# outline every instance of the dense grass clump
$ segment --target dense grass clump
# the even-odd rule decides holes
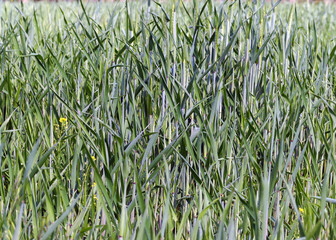
[[[23,5],[1,4],[0,41],[0,176],[0,239],[294,239],[336,239],[335,181],[336,159],[335,51],[336,7],[313,4],[292,5],[282,4],[277,5],[237,1],[196,1],[190,2],[178,1],[174,4],[150,2],[146,3],[129,2],[108,4],[31,4]]]

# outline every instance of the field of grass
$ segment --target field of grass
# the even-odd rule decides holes
[[[195,1],[174,3],[139,2],[100,4],[60,3],[18,4],[0,3],[0,235],[1,239],[272,239],[336,239],[336,98],[336,46],[336,6],[322,4],[276,5],[237,1],[216,2],[211,0]]]

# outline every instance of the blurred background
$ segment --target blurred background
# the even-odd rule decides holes
[[[5,2],[11,1],[9,2],[38,2],[42,1],[49,2],[69,2],[80,1],[78,0],[1,0]],[[330,3],[336,3],[336,0],[282,0],[282,2],[289,2],[293,3],[302,2],[300,3],[307,2],[312,2],[319,3],[317,2]],[[123,2],[126,0],[82,0],[85,2]],[[147,0],[128,0],[131,1],[135,1],[142,2],[140,1],[147,2],[149,1]],[[277,2],[277,0],[265,0],[268,2]],[[164,1],[168,2],[171,0],[157,0],[160,1]],[[219,2],[225,1],[227,0],[216,0]],[[183,0],[186,1],[192,1],[190,0]]]

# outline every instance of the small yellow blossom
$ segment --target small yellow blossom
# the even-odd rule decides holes
[[[92,187],[95,187],[96,185],[95,181],[92,185]]]
[[[95,161],[97,159],[93,156],[91,156],[91,159]]]
[[[96,193],[93,197],[95,200],[98,200]]]
[[[303,208],[299,208],[299,211],[303,214],[304,213],[304,209]]]
[[[67,123],[67,118],[62,118],[62,117],[59,119],[60,123],[65,124]]]

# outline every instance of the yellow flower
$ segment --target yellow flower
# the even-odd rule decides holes
[[[299,208],[299,211],[303,214],[304,213],[304,209],[303,208]]]
[[[67,124],[67,118],[62,118],[62,116],[59,120],[62,126],[65,127]]]
[[[95,200],[98,200],[96,193],[93,197]]]
[[[92,185],[92,187],[95,187],[96,185],[95,181]]]
[[[62,123],[66,123],[67,121],[67,119],[66,118],[62,118],[62,117],[58,120]]]
[[[91,156],[91,159],[95,161],[97,159],[93,156]]]

